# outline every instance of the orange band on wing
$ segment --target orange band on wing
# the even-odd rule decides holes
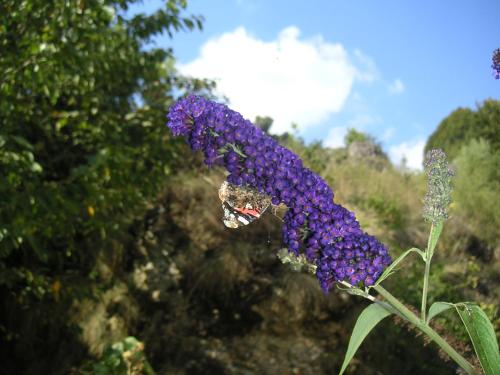
[[[241,209],[235,208],[236,211],[240,213],[250,215],[258,218],[260,217],[260,213],[257,211],[253,209],[247,209],[245,208]]]

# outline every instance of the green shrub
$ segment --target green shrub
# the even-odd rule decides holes
[[[73,1],[37,2],[39,1],[3,1],[0,22],[0,69],[3,73],[0,82],[0,167],[2,171],[0,211],[0,283],[17,284],[17,292],[28,285],[29,274],[52,275],[74,269],[85,273],[91,269],[96,248],[105,247],[107,240],[127,236],[127,226],[138,212],[161,190],[180,153],[179,142],[167,142],[168,135],[163,126],[174,89],[210,87],[202,82],[181,81],[167,62],[173,58],[169,50],[143,48],[145,42],[156,34],[184,28],[193,29],[200,18],[181,18],[180,13],[186,2],[173,0],[162,10],[151,16],[140,15],[128,20],[121,16],[120,9],[126,9],[128,1],[87,2]]]
[[[154,372],[148,362],[144,354],[144,344],[133,337],[126,337],[125,339],[110,346],[104,353],[101,359],[92,363],[88,363],[81,371],[82,374],[109,375],[122,375],[137,374],[154,375]]]
[[[500,101],[491,99],[487,99],[479,106],[476,111],[466,108],[460,108],[454,111],[448,116],[442,120],[435,132],[431,135],[425,147],[425,152],[435,148],[439,148],[445,151],[451,161],[459,154],[461,147],[468,144],[473,140],[482,138],[489,142],[493,150],[497,153],[500,149]]]
[[[172,172],[187,160],[180,142],[172,141],[163,124],[174,93],[182,94],[185,90],[208,93],[213,85],[206,81],[184,79],[175,73],[171,49],[147,48],[146,44],[154,35],[201,27],[201,18],[182,15],[187,2],[183,0],[168,0],[161,9],[150,15],[140,14],[128,19],[122,15],[132,0],[70,1],[5,0],[0,3],[0,173],[0,294],[5,302],[0,310],[0,341],[16,340],[12,350],[2,353],[2,363],[9,363],[29,352],[40,366],[35,372],[52,372],[50,365],[44,371],[42,362],[58,361],[55,357],[43,356],[44,346],[32,347],[34,342],[48,342],[52,332],[61,332],[54,327],[69,325],[67,313],[74,299],[98,293],[107,287],[124,260],[124,243],[131,238],[130,225],[160,193]],[[100,280],[97,258],[111,252],[115,268],[104,280]],[[30,335],[18,334],[26,328]],[[10,319],[17,315],[23,319]]]
[[[489,142],[482,140],[473,140],[467,145],[462,148],[454,162],[456,169],[456,173],[454,199],[455,203],[453,207],[455,213],[466,228],[480,239],[493,246],[498,246],[498,229],[500,225],[500,152],[495,152]]]

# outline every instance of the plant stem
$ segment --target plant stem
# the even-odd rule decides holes
[[[428,241],[427,247],[425,253],[425,270],[423,284],[422,298],[421,309],[421,319],[425,324],[426,318],[427,300],[428,288],[429,284],[430,266],[432,257],[431,248],[431,236],[433,231],[434,225],[432,224]]]
[[[432,255],[428,252],[426,252],[425,266],[425,270],[423,284],[422,298],[421,311],[421,318],[422,322],[426,323],[426,312],[427,298],[429,282],[430,269],[431,259]]]
[[[354,287],[349,283],[344,281],[340,281],[340,285],[341,284],[348,288],[347,289],[346,291],[349,293],[349,290],[356,290],[359,292],[355,293],[351,293],[349,294],[357,295],[361,296],[368,299],[373,302],[377,301],[376,300],[375,297],[366,292],[365,292],[360,289]]]
[[[386,290],[380,285],[378,285],[373,287],[379,294],[383,296],[386,301],[406,319],[439,345],[456,363],[470,375],[477,375],[478,373],[474,367],[452,347],[435,331],[424,321],[420,320],[417,316],[395,297]]]

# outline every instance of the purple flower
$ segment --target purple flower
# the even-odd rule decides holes
[[[333,201],[334,195],[327,183],[319,176],[303,166],[299,157],[291,151],[278,144],[276,140],[266,134],[236,112],[223,105],[198,96],[192,95],[178,101],[172,106],[168,115],[168,125],[174,135],[183,135],[193,150],[203,150],[207,166],[223,165],[229,173],[227,180],[235,185],[248,185],[271,197],[272,203],[276,205],[282,203],[288,207],[282,230],[283,242],[290,252],[296,255],[303,253],[309,261],[317,266],[316,276],[326,293],[336,281],[346,281],[354,285],[362,283],[366,286],[372,285],[391,260],[386,248],[373,237],[362,231],[353,213]]]
[[[500,79],[500,48],[498,48],[493,52],[492,59],[492,64],[493,74],[495,78],[496,79]]]

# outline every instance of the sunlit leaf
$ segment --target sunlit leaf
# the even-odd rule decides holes
[[[443,228],[443,219],[432,226],[430,235],[429,237],[428,250],[432,255],[433,253]]]
[[[484,311],[477,305],[470,303],[461,303],[455,305],[456,309],[462,320],[470,337],[482,367],[486,375],[496,375],[500,374],[500,357],[498,344],[493,326]]]

